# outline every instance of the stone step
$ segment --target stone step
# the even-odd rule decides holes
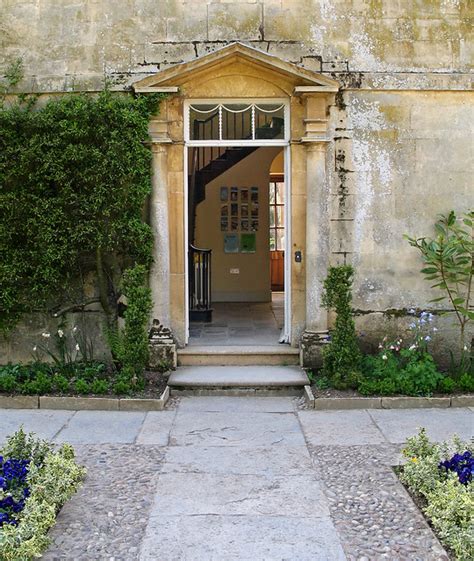
[[[305,384],[308,384],[308,378],[304,371],[298,366],[273,366],[253,365],[251,366],[193,366],[181,367],[170,375],[168,383],[171,389],[171,393],[175,395],[180,393],[201,395],[210,394],[218,395],[220,393],[224,395],[234,394],[239,395],[257,394],[262,395],[301,395]]]
[[[191,346],[178,350],[178,366],[187,366],[210,365],[219,366],[280,365],[299,365],[300,361],[299,354],[299,349],[293,348],[286,345],[270,345],[266,346],[223,346],[205,347]]]

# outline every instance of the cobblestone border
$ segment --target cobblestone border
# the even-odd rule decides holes
[[[9,409],[43,409],[66,410],[95,410],[118,411],[159,411],[163,410],[170,397],[170,389],[167,385],[159,399],[135,398],[82,397],[56,396],[0,396],[0,408]]]
[[[407,396],[387,397],[358,397],[336,398],[318,398],[314,397],[310,385],[304,386],[304,396],[306,407],[318,410],[328,410],[369,409],[398,409],[421,408],[474,407],[474,395],[460,395],[448,397],[411,397]]]

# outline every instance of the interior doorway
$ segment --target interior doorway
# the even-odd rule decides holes
[[[188,223],[190,246],[189,261],[190,285],[190,303],[189,346],[275,345],[284,340],[285,308],[285,262],[284,255],[285,235],[284,176],[285,160],[283,147],[260,146],[251,148],[245,147],[206,147],[188,148],[188,168],[202,170],[203,177],[190,177],[188,189],[194,188],[195,192],[189,195]]]

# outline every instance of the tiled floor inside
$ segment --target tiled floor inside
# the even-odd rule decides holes
[[[278,344],[280,336],[284,323],[284,292],[272,292],[272,302],[254,303],[242,303],[238,302],[213,304],[213,321],[208,323],[200,322],[190,322],[190,333],[189,346],[206,346],[253,345],[257,346]]]

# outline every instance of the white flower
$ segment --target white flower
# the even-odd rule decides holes
[[[73,333],[76,333],[77,329],[78,329],[77,326],[74,326],[72,330]]]
[[[387,355],[383,354],[385,355],[382,355],[382,359],[385,360],[389,359],[388,358]]]
[[[390,345],[389,349],[392,350],[396,349],[395,348],[395,346],[394,345]]]
[[[469,350],[468,349],[467,345],[464,345],[463,350],[465,351]]]
[[[37,347],[36,344],[33,348],[33,352],[36,352],[37,351]]]
[[[431,337],[428,335],[426,336],[425,337],[425,341],[431,341]]]
[[[80,351],[80,347],[79,344],[75,344],[77,345],[75,347],[76,351]]]
[[[417,345],[413,344],[409,347],[409,349],[410,351],[416,349],[417,347]]]
[[[433,332],[437,332],[438,330],[438,328],[434,327],[432,329]]]
[[[57,332],[59,337],[61,338],[65,335],[64,334],[63,330],[60,329],[59,328]]]
[[[42,335],[42,337],[46,338],[50,338],[50,333],[47,332],[43,332]]]

